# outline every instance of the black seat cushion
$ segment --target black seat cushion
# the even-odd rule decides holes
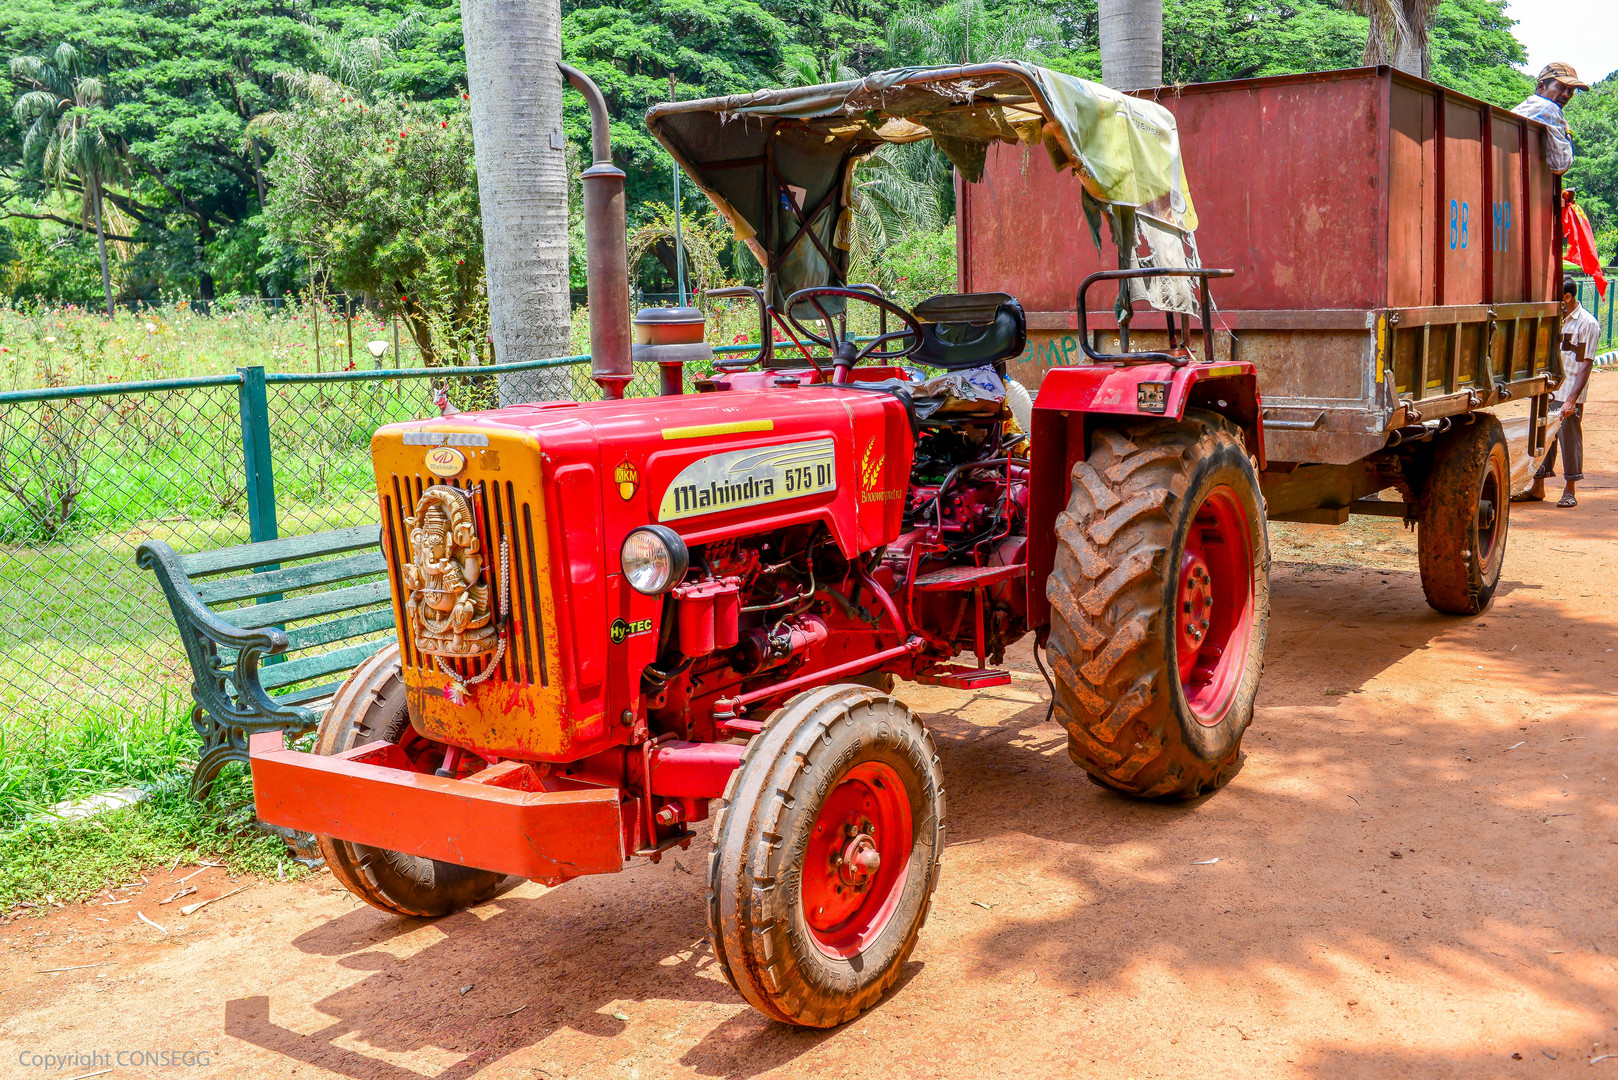
[[[1019,301],[1004,293],[942,294],[924,301],[913,310],[921,324],[923,344],[912,357],[915,362],[949,371],[999,364],[1020,354],[1026,346],[1026,319]]]

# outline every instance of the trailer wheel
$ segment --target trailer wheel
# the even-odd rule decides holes
[[[1055,674],[1056,713],[1069,731],[1069,755],[1100,784],[1135,796],[1189,798],[1222,785],[1234,771],[1243,734],[1252,717],[1267,631],[1269,551],[1256,470],[1236,426],[1217,414],[1187,409],[1184,420],[1097,431],[1089,458],[1074,465],[1070,503],[1057,520],[1057,558],[1046,591],[1052,607],[1048,650]]]
[[[1443,439],[1435,448],[1434,458],[1425,484],[1418,525],[1418,558],[1422,585],[1429,605],[1440,612],[1461,615],[1480,614],[1491,602],[1501,575],[1509,525],[1510,463],[1506,440],[1498,418],[1482,413],[1473,423]]]
[[[847,1021],[876,1003],[896,982],[925,921],[937,879],[944,832],[945,799],[935,746],[923,726],[903,703],[867,687],[842,684],[801,693],[775,712],[732,776],[713,826],[708,868],[708,917],[713,953],[728,982],[758,1011],[786,1023],[825,1029]]]
[[[320,849],[335,878],[363,901],[383,910],[407,916],[440,916],[473,906],[491,897],[505,877],[501,874],[317,835]],[[325,755],[336,754],[368,741],[383,740],[407,746],[422,741],[409,723],[398,645],[393,643],[362,663],[337,692],[318,730],[316,752]]]

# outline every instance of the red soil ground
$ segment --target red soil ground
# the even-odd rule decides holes
[[[1139,805],[1101,791],[1067,760],[1063,732],[1045,722],[1044,689],[1023,651],[1014,685],[978,694],[902,687],[937,734],[949,790],[949,847],[932,915],[898,989],[862,1019],[829,1033],[793,1030],[761,1019],[722,981],[707,950],[698,851],[552,890],[524,883],[480,908],[435,922],[394,919],[356,902],[325,873],[297,883],[262,881],[187,918],[158,902],[190,868],[148,870],[150,885],[0,928],[0,1072],[36,1077],[18,1054],[201,1049],[211,1064],[197,1068],[115,1067],[109,1076],[432,1078],[505,1077],[1387,1077],[1618,1076],[1618,1000],[1618,918],[1613,903],[1618,831],[1618,376],[1595,377],[1581,507],[1515,506],[1504,580],[1493,608],[1476,620],[1437,616],[1421,599],[1412,537],[1395,521],[1356,518],[1346,527],[1276,526],[1269,660],[1244,767],[1226,789],[1188,805]],[[192,879],[202,900],[238,886],[215,868]]]

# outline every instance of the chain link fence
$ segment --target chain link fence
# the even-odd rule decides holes
[[[273,513],[268,535],[296,536],[374,519],[376,498],[369,449],[371,434],[382,424],[439,415],[441,401],[460,411],[496,407],[504,380],[508,399],[516,389],[532,400],[597,399],[586,356],[532,364],[293,375],[245,369],[236,374],[157,382],[0,393],[0,701],[8,726],[40,734],[93,717],[104,724],[156,710],[173,717],[189,709],[191,673],[156,577],[134,565],[134,550],[146,539],[160,539],[182,554],[265,538],[262,492],[244,450],[244,431],[268,431]],[[656,394],[658,372],[637,369],[630,396]]]

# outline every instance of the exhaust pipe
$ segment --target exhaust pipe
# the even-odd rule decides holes
[[[601,386],[605,399],[621,399],[633,375],[627,261],[627,225],[624,188],[626,174],[612,164],[609,121],[603,96],[594,82],[581,71],[565,63],[557,64],[564,76],[586,99],[591,116],[593,164],[581,173],[586,241],[592,377]]]

